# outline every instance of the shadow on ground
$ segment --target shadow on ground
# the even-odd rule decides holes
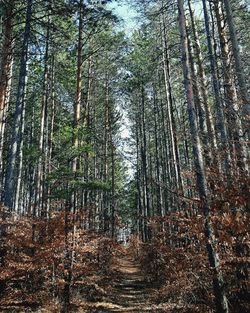
[[[144,280],[144,277],[138,265],[132,258],[126,256],[118,260],[117,264],[114,269],[116,273],[116,279],[111,283],[113,283],[111,291],[104,301],[102,302],[95,303],[93,309],[92,307],[92,312],[98,313],[127,312],[142,312],[149,312],[153,313],[155,312],[160,313],[165,311],[158,308],[150,302],[150,294],[151,292],[149,284]]]

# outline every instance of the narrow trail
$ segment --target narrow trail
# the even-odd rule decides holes
[[[84,311],[81,310],[76,312],[83,313],[144,313],[148,312],[153,313],[186,313],[213,312],[203,304],[186,303],[179,299],[175,301],[171,296],[167,298],[162,295],[158,285],[148,282],[141,268],[140,263],[136,261],[129,251],[129,249],[121,249],[113,259],[111,270],[111,274],[105,282],[104,286],[105,293],[99,301],[85,302]]]
[[[108,312],[140,312],[147,311],[151,308],[146,308],[147,284],[141,271],[138,264],[134,260],[128,256],[123,257],[125,258],[118,259],[116,267],[117,267],[117,278],[114,283],[113,288],[113,293],[112,298],[113,302],[117,305],[117,308]]]
[[[103,302],[95,303],[95,310],[92,312],[99,313],[126,312],[135,312],[139,313],[148,312],[155,312],[159,313],[164,311],[158,308],[157,305],[153,304],[151,300],[152,290],[149,285],[146,281],[144,276],[137,262],[132,259],[128,254],[123,257],[116,259],[114,270],[116,274],[116,278],[112,281],[112,285],[109,293]]]

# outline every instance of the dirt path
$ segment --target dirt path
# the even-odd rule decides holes
[[[155,305],[151,303],[150,298],[152,291],[149,286],[149,285],[145,280],[143,275],[137,263],[129,256],[125,255],[125,256],[121,258],[116,260],[114,270],[116,273],[116,278],[113,282],[108,296],[101,302],[95,304],[95,308],[94,312],[98,313],[127,312],[135,312],[139,313],[148,312],[164,312]]]
[[[145,311],[146,298],[147,292],[147,283],[146,283],[138,265],[134,260],[127,256],[119,260],[118,260],[116,268],[117,268],[117,278],[113,286],[113,294],[112,298],[118,307],[112,312],[141,312]]]
[[[147,282],[144,275],[141,270],[139,263],[134,260],[126,250],[118,256],[113,259],[113,265],[112,269],[113,273],[109,281],[104,282],[106,286],[104,289],[108,291],[103,295],[101,300],[85,303],[84,309],[76,312],[83,313],[144,313],[148,312],[153,313],[176,313],[199,312],[198,308],[184,306],[180,303],[172,303],[163,299],[159,302],[159,298],[157,303],[155,291],[152,284]]]

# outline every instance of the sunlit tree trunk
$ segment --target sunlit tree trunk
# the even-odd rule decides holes
[[[111,206],[110,210],[111,226],[111,235],[114,240],[115,238],[115,213],[116,209],[115,188],[115,148],[113,140],[112,131],[112,129],[111,129],[110,140],[111,158],[111,170],[112,168],[111,175],[111,201],[110,206]],[[111,127],[112,127],[113,123],[111,122],[113,121],[112,114],[110,114],[110,123]]]
[[[19,78],[17,93],[16,104],[12,129],[11,140],[7,160],[6,176],[4,192],[4,203],[9,209],[13,209],[14,198],[16,183],[16,172],[15,174],[17,158],[19,154],[21,135],[21,121],[24,101],[25,93],[26,82],[27,68],[28,54],[28,50],[30,35],[31,20],[32,8],[33,0],[28,0],[27,2],[26,21],[23,39],[21,54]]]
[[[10,90],[12,79],[13,55],[12,51],[13,47],[12,29],[13,20],[12,22],[13,16],[13,4],[11,3],[5,5],[4,20],[3,31],[2,36],[3,34],[3,44],[1,50],[1,55],[0,88],[0,178],[0,191],[2,186],[4,176],[3,169],[3,153],[5,133],[6,123],[6,113],[8,109],[9,105],[10,95]]]
[[[214,128],[213,120],[209,103],[207,83],[207,79],[203,63],[203,55],[202,57],[200,42],[196,24],[195,21],[194,15],[192,9],[191,2],[190,0],[188,1],[189,9],[189,13],[191,21],[191,25],[193,34],[194,42],[194,53],[196,58],[198,70],[197,72],[199,81],[199,85],[201,94],[201,98],[203,103],[206,115],[206,120],[208,136],[212,150],[214,153],[216,150],[217,146]]]
[[[92,57],[90,57],[88,67],[88,74],[87,91],[87,95],[85,109],[83,119],[83,124],[85,128],[86,134],[86,143],[88,146],[91,142],[90,141],[91,126],[90,121],[90,113],[92,102],[93,92],[92,88],[93,82],[93,72],[92,74],[93,62]],[[84,164],[84,173],[85,181],[87,182],[89,181],[90,169],[90,165],[91,159],[89,155],[89,154],[88,150],[85,154],[83,162]],[[87,189],[83,191],[83,204],[84,208],[86,208],[89,201],[90,192]],[[92,223],[93,210],[89,208],[89,222]]]
[[[150,239],[151,237],[150,230],[148,226],[147,220],[151,217],[152,211],[151,213],[150,198],[149,186],[148,171],[149,167],[148,166],[147,153],[146,122],[146,114],[145,109],[146,111],[145,102],[145,93],[144,88],[141,84],[140,96],[141,112],[141,156],[142,166],[143,184],[144,204],[145,228],[144,227],[145,239],[146,241]]]
[[[178,145],[177,138],[177,134],[175,118],[173,113],[174,109],[173,98],[170,73],[170,66],[166,34],[165,18],[163,16],[162,20],[163,26],[162,34],[163,64],[164,78],[165,88],[167,100],[167,113],[169,125],[170,137],[171,153],[173,158],[172,163],[174,174],[172,177],[175,178],[175,189],[176,187],[183,193],[183,186],[181,174],[179,155]]]
[[[69,313],[70,297],[70,290],[72,278],[72,269],[71,265],[72,257],[72,252],[70,238],[70,224],[71,220],[70,218],[71,206],[71,202],[68,198],[65,202],[65,214],[64,227],[65,241],[64,262],[64,279],[63,300],[63,306],[61,312],[64,313]]]
[[[206,162],[208,166],[211,166],[211,158],[212,160],[210,141],[209,143],[207,128],[205,115],[205,111],[202,101],[201,103],[201,98],[200,89],[198,85],[197,72],[197,70],[195,62],[194,63],[193,49],[190,36],[188,36],[187,41],[188,39],[188,44],[189,60],[191,76],[194,97],[194,101],[197,113],[199,129],[202,145],[206,158]],[[187,33],[188,35],[188,30]]]
[[[157,214],[162,217],[163,217],[164,213],[163,212],[163,199],[161,181],[161,163],[160,154],[159,137],[158,139],[159,133],[158,128],[157,107],[156,92],[154,89],[153,94],[154,92],[153,98],[154,96],[153,102],[154,100],[154,132],[155,152],[155,156],[156,162],[155,160],[156,174],[157,194]]]
[[[220,89],[217,75],[216,66],[216,62],[213,50],[212,40],[211,38],[210,21],[208,11],[207,2],[206,0],[202,0],[203,6],[204,17],[208,49],[210,63],[211,75],[212,82],[214,94],[214,102],[216,114],[216,134],[219,134],[217,141],[219,150],[222,154],[223,165],[224,169],[228,172],[230,167],[230,159],[228,155],[229,149],[228,144],[228,140],[225,125],[225,120],[220,95]],[[220,147],[219,145],[220,142]]]
[[[106,73],[105,90],[105,106],[104,127],[104,134],[103,141],[104,139],[103,148],[104,152],[103,163],[103,181],[104,183],[108,183],[109,166],[109,147],[110,125],[109,121],[110,117],[110,95],[109,93],[110,91],[108,73]],[[103,229],[105,233],[108,233],[109,229],[109,207],[110,201],[108,193],[108,191],[103,191]]]
[[[23,171],[23,154],[24,136],[25,122],[26,108],[27,104],[26,101],[26,97],[23,100],[23,105],[21,118],[20,143],[18,159],[17,177],[16,178],[17,182],[15,191],[14,210],[16,212],[19,214],[21,213],[21,209],[19,201],[22,195],[20,194],[21,190],[22,179]],[[26,75],[25,89],[26,90],[27,86],[27,77]],[[26,91],[25,92],[24,90],[25,95],[26,95]]]
[[[201,149],[200,139],[198,133],[197,119],[195,113],[194,98],[191,79],[191,73],[188,61],[188,45],[187,38],[185,17],[183,0],[178,0],[179,20],[179,27],[181,38],[182,61],[183,67],[184,83],[187,101],[187,107],[190,127],[194,161],[197,180],[197,185],[200,198],[202,202],[204,218],[205,220],[205,229],[204,229],[206,240],[209,262],[214,272],[214,295],[216,300],[217,312],[220,313],[228,313],[229,311],[228,303],[224,288],[224,281],[220,267],[220,262],[217,250],[213,227],[211,221],[211,211],[209,203],[209,198],[205,173]]]
[[[231,59],[229,51],[228,40],[225,33],[225,23],[223,23],[223,17],[221,9],[221,2],[217,1],[214,5],[215,14],[217,23],[221,52],[221,56],[223,68],[224,89],[225,99],[225,114],[227,118],[228,126],[228,132],[230,143],[229,147],[230,149],[232,162],[236,162],[236,163],[243,172],[244,170],[244,160],[242,143],[240,137],[240,132],[241,126],[240,121],[237,115],[237,103],[238,101],[234,84],[232,77],[233,77],[232,65]]]
[[[41,107],[40,127],[39,150],[39,158],[37,168],[37,179],[36,192],[35,209],[39,210],[39,214],[46,218],[47,212],[46,213],[47,208],[44,205],[44,198],[43,200],[44,192],[44,181],[46,168],[45,163],[45,150],[48,148],[45,145],[46,130],[48,130],[47,124],[48,120],[48,108],[49,86],[49,51],[50,29],[50,20],[48,16],[47,26],[46,43],[44,61],[44,66],[43,87],[43,91]]]
[[[140,162],[141,164],[140,151],[140,113],[138,107],[136,106],[135,120],[137,121],[134,125],[135,132],[136,136],[136,178],[137,198],[137,225],[138,233],[143,241],[145,240],[144,235],[144,228],[143,211],[142,202],[143,204],[142,197],[141,174],[141,169]],[[137,101],[137,100],[138,99],[134,100]]]
[[[74,107],[74,128],[73,143],[74,149],[76,150],[76,154],[79,147],[79,133],[78,135],[81,118],[81,109],[82,87],[82,75],[83,55],[82,57],[83,51],[83,12],[84,14],[83,0],[80,0],[79,5],[79,15],[78,24],[79,22],[78,31],[78,38],[77,59],[77,68],[76,89],[76,93]],[[73,160],[72,167],[73,172],[76,172],[79,165],[79,161],[78,157],[75,156]]]
[[[49,121],[48,145],[47,149],[48,151],[48,158],[47,167],[48,165],[47,171],[48,175],[52,173],[53,167],[52,162],[53,148],[53,141],[55,126],[56,105],[55,83],[55,59],[52,51],[51,70],[51,96],[49,108],[50,108],[49,113],[50,116]],[[47,199],[47,211],[49,215],[50,213],[50,204],[51,187],[49,183],[48,187],[47,192],[48,201]]]
[[[239,46],[238,39],[235,28],[233,16],[231,4],[231,0],[223,0],[227,18],[227,22],[229,29],[230,36],[232,47],[233,54],[235,63],[235,69],[239,87],[239,95],[241,99],[242,103],[241,102],[242,108],[242,116],[245,121],[245,125],[249,132],[250,112],[250,99],[248,90],[247,90],[245,74],[244,73],[240,54],[239,50]]]

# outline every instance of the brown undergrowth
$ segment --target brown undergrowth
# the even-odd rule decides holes
[[[203,313],[215,312],[213,292],[213,273],[209,266],[203,228],[203,217],[198,210],[193,210],[182,212],[175,212],[169,213],[165,218],[157,218],[148,220],[149,229],[151,230],[151,239],[148,243],[143,243],[135,237],[131,241],[131,251],[137,251],[137,258],[140,263],[146,277],[155,287],[154,300],[159,303],[174,303],[179,305],[178,312],[196,312]],[[220,210],[214,210],[211,219],[215,229],[220,259],[220,266],[226,281],[225,289],[229,300],[230,312],[237,313],[246,313],[250,311],[249,298],[249,234],[248,230],[249,224],[249,214],[245,210],[237,209],[229,211],[228,208],[221,205]]]
[[[64,266],[65,250],[64,213],[60,212],[48,219],[41,220],[30,217],[19,217],[8,214],[2,209],[1,213],[0,228],[0,291],[1,295],[0,302],[0,312],[27,312],[31,311],[40,312],[61,312],[63,291],[65,285],[64,276],[65,264]],[[112,256],[117,247],[116,243],[108,237],[89,230],[84,230],[75,222],[70,226],[69,237],[69,247],[70,245],[72,277],[70,288],[70,310],[74,312],[80,308],[82,301],[98,301],[105,295],[110,273]]]

